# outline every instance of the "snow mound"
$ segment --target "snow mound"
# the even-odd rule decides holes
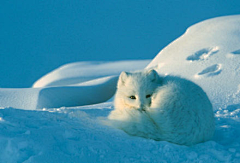
[[[34,84],[34,87],[40,87],[38,88],[12,89],[0,88],[0,107],[10,107],[22,109],[32,110],[46,108],[53,108],[65,106],[66,107],[78,106],[94,104],[104,102],[110,99],[114,94],[116,89],[116,85],[119,75],[121,71],[131,71],[135,70],[142,69],[151,61],[149,60],[142,60],[138,61],[100,62],[83,62],[68,64],[48,74],[39,80]]]
[[[217,18],[204,21],[190,27],[185,34],[176,40],[160,52],[146,68],[155,68],[160,74],[173,74],[182,76],[195,82],[201,86],[206,91],[214,105],[215,109],[220,108],[225,108],[230,105],[235,104],[240,104],[240,61],[239,63],[240,57],[240,16],[230,16]]]
[[[107,76],[118,75],[123,71],[130,71],[143,69],[145,67],[150,63],[150,60],[143,60],[135,61],[131,60],[130,61],[126,61],[104,62],[80,62],[72,63],[64,65],[53,71],[44,76],[34,83],[33,88],[39,87],[60,86],[75,85],[84,82],[92,80],[98,78],[106,77]]]
[[[14,89],[0,89],[0,107],[12,107],[20,109],[32,110],[46,108],[52,108],[65,106],[66,107],[78,106],[94,104],[103,102],[109,100],[114,94],[116,89],[115,89],[118,78],[116,75],[108,77],[97,79],[83,83],[78,86],[66,86],[52,87],[36,88]]]
[[[37,107],[36,106],[37,109],[46,108],[50,108],[66,106],[70,107],[73,106],[79,106],[86,105],[95,104],[107,101],[108,100],[114,95],[118,77],[114,76],[112,77],[107,77],[98,79],[84,83],[83,82],[80,86],[50,87],[43,88],[39,93]]]

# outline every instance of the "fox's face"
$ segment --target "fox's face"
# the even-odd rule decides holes
[[[140,110],[141,111],[143,111],[151,105],[151,97],[157,86],[158,75],[156,71],[155,70],[152,70],[148,71],[132,73],[122,72],[119,78],[117,94],[115,100],[115,105],[121,105],[115,107],[121,107]]]

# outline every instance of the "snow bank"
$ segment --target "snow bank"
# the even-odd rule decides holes
[[[109,100],[114,94],[116,89],[116,85],[119,75],[121,71],[131,71],[135,70],[142,69],[151,61],[149,60],[141,60],[139,61],[97,62],[81,62],[69,64],[66,65],[57,69],[38,80],[34,85],[34,88],[18,89],[5,89],[0,88],[0,107],[11,107],[30,110],[45,108],[53,108],[65,106],[66,107],[78,106],[94,104],[103,102]]]
[[[38,100],[39,93],[41,89],[38,88],[38,89],[27,88],[23,89],[14,89],[0,88],[0,107],[12,107],[22,109],[36,109],[37,104]]]
[[[118,78],[117,76],[112,76],[114,77],[107,77],[94,80],[89,82],[83,83],[80,86],[50,87],[45,88],[40,90],[36,109],[47,108],[53,108],[65,106],[71,107],[72,106],[78,106],[94,104],[104,102],[108,100],[114,95],[117,82]]]
[[[64,107],[78,106],[94,104],[103,102],[108,100],[114,95],[116,84],[118,79],[117,75],[108,77],[97,79],[87,82],[79,84],[79,86],[65,86],[55,87],[37,88],[15,89],[0,89],[0,107],[12,107],[20,109],[32,110],[46,108],[52,108],[66,106]]]
[[[39,87],[60,86],[73,85],[88,81],[95,79],[113,75],[118,75],[123,71],[127,71],[140,70],[147,66],[147,64],[149,64],[151,60],[143,60],[135,61],[131,60],[129,61],[125,61],[103,62],[80,62],[72,63],[64,65],[53,71],[47,74],[34,83],[33,88]]]
[[[192,26],[187,29],[186,33],[162,50],[146,68],[154,67],[160,74],[173,74],[182,76],[195,82],[202,86],[209,96],[215,107],[215,109],[220,108],[225,108],[230,105],[235,104],[240,104],[240,64],[239,59],[240,61],[240,16],[230,16],[217,18],[204,21]]]

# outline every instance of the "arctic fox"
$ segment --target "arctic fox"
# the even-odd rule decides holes
[[[213,111],[212,106],[205,92],[197,85],[192,82],[182,78],[174,76],[161,76],[154,70],[143,70],[145,71],[131,73],[127,72],[122,72],[118,81],[114,104],[115,108],[108,117],[112,125],[123,130],[128,134],[162,141],[167,141],[178,144],[185,145],[192,145],[206,141],[211,139],[214,133],[215,128]]]

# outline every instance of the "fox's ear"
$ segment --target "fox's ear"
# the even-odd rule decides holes
[[[118,87],[124,85],[127,78],[128,78],[129,74],[128,72],[123,72],[125,71],[121,72],[120,76],[119,77],[118,83]]]
[[[154,82],[158,81],[158,73],[153,69],[151,69],[147,71],[147,74],[151,81]]]

